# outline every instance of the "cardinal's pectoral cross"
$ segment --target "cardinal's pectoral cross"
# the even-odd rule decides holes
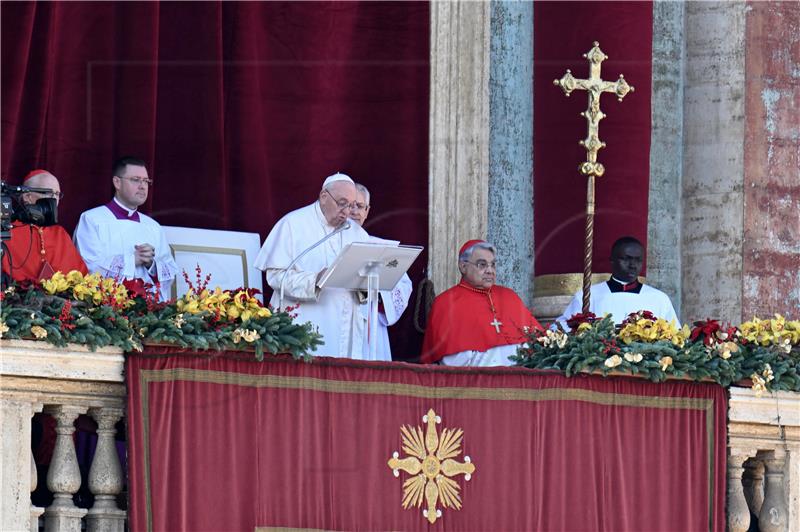
[[[495,316],[494,321],[490,322],[490,325],[495,327],[497,333],[499,334],[500,332],[500,327],[502,324],[502,322],[499,322],[497,318]]]

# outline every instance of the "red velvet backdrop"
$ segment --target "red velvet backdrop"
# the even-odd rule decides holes
[[[110,162],[119,155],[134,154],[148,160],[155,183],[145,209],[163,224],[258,232],[263,238],[279,216],[314,200],[324,177],[337,171],[347,172],[374,192],[367,230],[379,236],[425,245],[427,241],[427,175],[429,67],[429,8],[427,2],[162,2],[88,2],[18,3],[2,2],[2,178],[16,184],[31,169],[43,166],[59,177],[66,196],[59,207],[62,224],[71,232],[81,212],[110,199]],[[411,326],[409,309],[402,324],[393,328],[396,353],[417,353],[420,339]],[[412,268],[412,279],[418,279],[427,260],[423,255]]]
[[[600,139],[608,145],[598,153],[598,161],[605,165],[606,174],[597,180],[597,209],[595,219],[594,272],[609,272],[610,245],[620,236],[632,235],[646,244],[649,176],[652,58],[652,2],[555,2],[535,1],[534,7],[534,226],[536,249],[536,275],[582,272],[586,193],[586,178],[577,171],[578,164],[586,159],[585,149],[577,144],[587,136],[586,120],[578,114],[587,109],[587,91],[576,91],[568,98],[552,83],[570,69],[575,77],[588,78],[589,62],[581,56],[592,48],[592,41],[599,41],[601,49],[610,57],[602,63],[601,74],[604,80],[615,81],[621,73],[635,89],[620,103],[612,93],[601,96],[601,109],[607,116],[600,124]]]
[[[326,530],[582,530],[636,531],[723,530],[724,522],[727,391],[718,385],[673,381],[657,384],[637,379],[581,375],[571,378],[519,368],[453,369],[442,367],[360,362],[325,358],[309,363],[269,357],[264,363],[192,356],[150,357],[134,354],[127,363],[131,530],[252,530],[256,527]],[[439,418],[432,450],[438,450],[443,473],[457,485],[461,509],[446,508],[432,528],[423,517],[423,507],[402,508],[404,482],[415,475],[400,470],[397,478],[387,463],[396,451],[400,460],[412,455],[402,442],[401,426],[420,427],[420,441],[430,442],[424,416],[431,408]],[[469,459],[474,468],[470,480],[448,468],[443,453],[444,430],[463,430],[460,448],[449,457],[460,464]]]

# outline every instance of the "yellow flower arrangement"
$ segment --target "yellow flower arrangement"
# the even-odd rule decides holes
[[[764,346],[775,345],[787,352],[790,350],[792,345],[800,345],[800,320],[789,321],[779,314],[775,314],[775,318],[764,320],[755,317],[750,321],[741,324],[739,329],[743,338],[750,342]]]
[[[112,278],[104,278],[97,274],[83,275],[80,271],[73,270],[66,274],[59,272],[54,273],[52,277],[42,282],[43,289],[50,294],[69,292],[74,299],[97,305],[105,303],[122,308],[127,308],[133,304],[125,287]]]
[[[269,309],[263,306],[256,298],[251,296],[246,290],[240,290],[234,293],[217,287],[212,292],[205,288],[198,293],[191,289],[180,299],[176,303],[178,311],[182,313],[196,314],[205,311],[218,315],[221,319],[238,320],[245,322],[255,317],[270,317],[271,313]]]
[[[686,340],[690,336],[690,332],[689,328],[685,326],[679,330],[674,320],[670,322],[660,318],[654,320],[645,318],[639,318],[624,325],[620,331],[618,337],[626,344],[630,344],[635,341],[646,342],[654,342],[662,340],[671,341],[676,347],[683,347]]]

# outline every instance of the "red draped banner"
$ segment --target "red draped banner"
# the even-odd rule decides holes
[[[519,368],[461,369],[323,359],[307,363],[276,357],[261,363],[221,356],[155,356],[151,353],[128,358],[131,530],[268,530],[274,528],[344,530],[721,530],[724,526],[726,427],[726,392],[721,386],[677,381],[657,384],[630,378],[566,377]]]
[[[587,91],[577,90],[568,98],[552,83],[570,69],[577,78],[588,78],[589,62],[581,56],[591,49],[594,40],[609,57],[602,64],[601,75],[604,80],[616,81],[621,73],[635,89],[620,103],[612,93],[601,96],[601,110],[608,116],[600,122],[600,139],[608,145],[598,153],[598,161],[604,164],[607,173],[597,181],[594,253],[594,272],[610,272],[610,247],[619,236],[631,235],[646,243],[647,236],[651,118],[653,2],[609,2],[605,1],[561,2],[535,1],[534,6],[534,148],[534,240],[536,244],[536,276],[582,272],[586,200],[586,178],[578,173],[578,164],[586,159],[586,150],[577,143],[587,135],[587,121],[578,114],[587,109]]]

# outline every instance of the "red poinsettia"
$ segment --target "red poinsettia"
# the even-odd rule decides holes
[[[127,290],[131,297],[140,297],[145,298],[148,292],[152,288],[152,284],[146,283],[141,279],[137,278],[135,279],[128,279],[123,281],[122,284]]]
[[[690,340],[694,342],[701,338],[705,345],[709,346],[717,342],[727,341],[732,339],[737,336],[738,329],[733,326],[724,327],[718,320],[707,319],[704,321],[696,321],[690,335]]]
[[[590,312],[584,313],[577,313],[572,316],[567,320],[567,324],[572,330],[576,330],[580,324],[585,323],[592,324],[599,319],[594,313]]]
[[[643,319],[651,321],[656,321],[657,317],[651,312],[647,310],[642,310],[632,313],[631,312],[621,324],[623,326],[628,324],[637,322],[639,320]]]

